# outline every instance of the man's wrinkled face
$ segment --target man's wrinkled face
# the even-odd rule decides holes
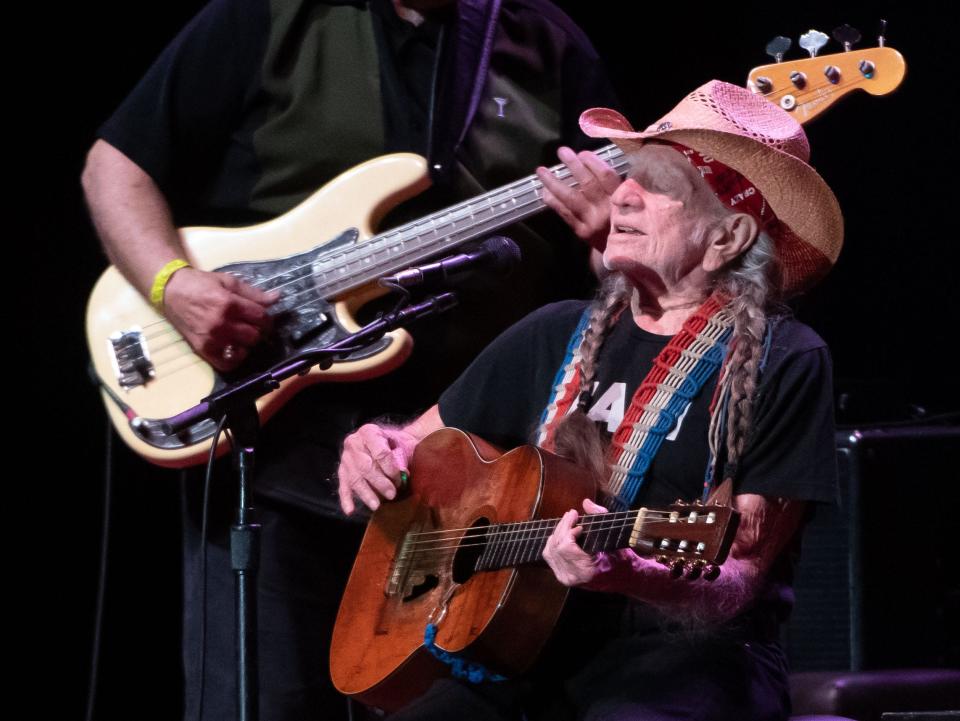
[[[701,264],[705,250],[701,242],[704,228],[719,216],[719,205],[708,185],[684,157],[672,148],[655,144],[647,144],[629,155],[631,170],[611,198],[611,230],[603,257],[605,268],[622,272],[635,281],[659,279],[659,284],[671,287]]]

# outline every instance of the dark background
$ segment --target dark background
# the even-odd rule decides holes
[[[846,245],[836,268],[824,283],[798,304],[799,315],[825,337],[833,351],[841,421],[859,424],[897,420],[958,409],[957,362],[952,343],[957,320],[956,121],[954,114],[956,26],[946,4],[879,2],[843,11],[835,3],[809,2],[798,8],[725,2],[710,9],[676,3],[561,2],[588,33],[604,57],[630,117],[641,127],[659,117],[689,91],[712,77],[743,84],[750,68],[769,62],[763,47],[777,33],[795,38],[812,27],[828,32],[845,21],[862,30],[862,46],[873,46],[880,17],[889,20],[887,41],[907,59],[908,76],[898,92],[879,98],[856,92],[808,127],[814,164],[835,190],[846,217]],[[28,368],[27,379],[11,373],[15,409],[29,411],[6,436],[10,460],[25,459],[12,486],[28,493],[7,507],[16,558],[27,562],[12,594],[23,607],[13,619],[14,632],[26,634],[22,665],[46,690],[34,698],[39,708],[58,707],[76,719],[84,710],[99,569],[98,550],[103,522],[103,479],[106,427],[99,400],[85,373],[84,310],[87,294],[106,263],[86,218],[78,178],[95,131],[160,50],[202,3],[197,0],[147,4],[110,2],[41,7],[21,26],[28,49],[8,66],[14,92],[8,95],[7,114],[14,122],[6,155],[25,160],[15,177],[13,243],[30,245],[29,261],[22,267],[19,251],[6,257],[17,284],[9,297],[10,316],[18,320],[11,349],[27,351],[14,366]],[[98,717],[172,718],[179,710],[179,599],[176,476],[151,468],[117,447],[112,537]],[[929,490],[937,496],[950,485],[945,478]],[[800,57],[796,44],[787,59]]]

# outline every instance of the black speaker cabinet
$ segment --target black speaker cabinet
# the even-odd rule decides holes
[[[959,667],[960,661],[960,564],[954,556],[959,542],[960,428],[949,426],[841,430],[837,436],[841,499],[839,506],[820,506],[805,530],[801,556],[795,579],[796,605],[783,639],[793,670],[856,670],[904,667]]]

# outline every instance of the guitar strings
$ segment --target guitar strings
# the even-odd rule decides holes
[[[267,311],[272,316],[292,312],[307,306],[317,297],[326,299],[329,294],[329,285],[337,285],[335,281],[327,286],[311,287],[305,288],[295,293],[285,295],[281,299],[284,303],[283,309],[276,311]],[[149,332],[144,336],[147,341],[156,341],[166,336],[175,336],[163,345],[152,348],[152,353],[156,354],[170,347],[186,341],[172,325],[167,320],[157,320],[143,327]],[[301,273],[301,277],[284,282],[267,290],[278,290],[302,281],[303,276],[310,273]],[[512,206],[514,211],[521,211],[537,202],[540,198]],[[180,356],[176,356],[156,363],[154,367],[159,368],[166,363],[176,360]],[[311,296],[308,300],[296,306],[297,299],[303,296]],[[255,284],[254,287],[264,287],[271,279],[266,279]],[[298,272],[309,266],[304,266],[287,272],[289,273]],[[464,227],[461,232],[469,232],[472,228]],[[183,354],[188,355],[192,354],[192,350],[188,350]],[[292,301],[294,305],[287,305]]]
[[[393,568],[394,572],[428,571],[435,569],[438,562],[451,558],[459,551],[465,548],[487,547],[492,553],[486,560],[492,564],[504,563],[503,567],[522,561],[530,551],[537,554],[527,560],[538,560],[543,549],[541,542],[549,538],[558,519],[545,519],[539,523],[553,523],[553,527],[495,533],[493,542],[490,535],[484,536],[478,535],[475,542],[412,550],[408,546],[403,548]],[[585,525],[597,525],[601,528],[594,533],[607,532],[608,539],[612,532],[619,534],[634,524],[623,522],[613,523],[606,527],[604,522],[600,521]],[[659,520],[653,525],[665,525],[675,530],[678,524]],[[710,558],[696,554],[691,554],[690,559],[699,558],[705,560]],[[594,518],[605,518],[608,513]],[[498,535],[508,537],[496,539]],[[591,540],[598,540],[596,536]]]
[[[374,236],[353,247],[367,250],[373,247],[378,239],[384,240],[390,236],[404,236],[421,226],[433,225],[429,232],[436,232],[437,228],[473,217],[470,213],[460,218],[449,218],[457,213],[477,204],[477,198],[472,198],[438,212],[450,219],[438,227],[435,221],[426,224],[422,218],[412,221]],[[523,194],[528,193],[540,193],[543,184],[534,176],[529,176],[488,192],[486,196],[489,200],[498,195],[512,195],[519,191]],[[312,267],[317,260],[324,259],[323,255],[300,266],[296,266],[282,273],[258,280],[252,287],[278,290],[300,280],[296,279],[271,287],[270,283],[289,274],[305,270],[308,276]],[[596,151],[614,170],[619,170],[627,163],[618,147],[612,144]],[[559,180],[567,180],[573,175],[565,165],[559,164],[550,169]],[[514,209],[523,209],[543,198],[536,194],[532,200],[512,207]],[[471,226],[467,226],[462,230],[467,231],[488,222],[491,218],[484,218]],[[341,249],[337,248],[330,251],[330,257],[343,253]],[[156,321],[143,328],[159,325],[164,321]],[[573,188],[578,187],[578,182],[574,181],[568,186]],[[413,237],[425,234],[419,231]]]
[[[179,344],[186,344],[186,340],[167,320],[161,319],[143,326],[145,340],[156,340],[166,335],[177,336],[164,345],[151,349],[153,355]],[[280,290],[287,286],[301,281],[304,275],[311,275],[312,262],[291,269],[282,274],[265,278],[253,284],[254,287],[270,290]],[[828,97],[848,90],[850,86],[859,83],[859,78],[825,88],[811,89],[798,92],[792,87],[760,95],[773,102],[772,98],[780,98],[785,94],[793,92],[798,99],[825,92]],[[529,188],[521,191],[539,193],[543,186],[533,175],[489,192],[488,198],[501,194],[510,194],[529,184]],[[617,171],[627,164],[621,151],[613,144],[596,151]],[[391,235],[402,236],[420,225],[426,225],[421,218],[378,235],[364,242],[361,247],[379,238],[384,239]],[[317,294],[325,297],[326,287],[304,289],[281,300],[294,300],[304,294]],[[475,199],[462,202],[443,211],[449,217],[477,203]],[[559,164],[550,169],[559,180],[568,180],[572,175],[565,165]],[[182,354],[154,363],[157,369],[185,357],[195,355],[189,347]],[[300,272],[301,276],[272,287],[268,285],[279,278]],[[165,369],[167,375],[206,361],[196,356],[192,362],[174,370]],[[538,194],[532,201],[512,207],[522,209],[542,198]],[[286,309],[282,312],[295,311],[309,304],[309,301]],[[458,219],[452,218],[447,224],[455,224]],[[577,187],[578,183],[574,181],[569,187]],[[474,229],[469,226],[464,231]]]
[[[196,354],[185,339],[168,320],[160,319],[143,326],[144,340],[156,341],[168,335],[172,337],[167,343],[150,349],[152,356],[157,356],[169,348],[184,344],[183,351],[166,359],[154,361],[154,367],[158,372],[162,368],[166,376],[207,362]],[[528,177],[494,191],[491,195],[513,191],[530,184],[522,193],[534,192],[534,197],[528,201],[512,206],[511,211],[520,212],[542,200],[540,193],[543,185],[534,177]],[[292,269],[285,273],[258,281],[253,287],[262,288],[274,280],[288,274],[301,273],[301,278],[290,280],[267,290],[277,290],[300,281],[304,275],[309,275],[312,262]],[[627,163],[622,152],[613,144],[596,151],[618,173]],[[323,287],[305,289],[280,299],[286,302],[306,294],[317,295],[324,298],[329,294],[329,287],[335,283]],[[365,243],[390,235],[402,235],[423,221],[415,221],[374,237]],[[572,175],[567,167],[561,164],[552,168],[559,180],[568,180]],[[459,210],[464,210],[477,201],[463,202],[448,209],[445,214],[452,216]],[[273,313],[295,311],[310,304],[308,301]],[[191,361],[171,370],[169,365],[187,357]],[[469,232],[487,221],[482,220],[472,226],[465,226],[460,232]],[[578,187],[578,182],[574,181],[568,185],[573,188]],[[454,224],[461,219],[451,219],[447,224]]]
[[[409,534],[409,538],[419,538],[433,535],[450,534],[460,534],[478,529],[499,528],[516,523],[542,523],[551,522],[558,523],[560,518],[552,519],[535,519],[515,521],[509,521],[488,526],[476,526],[430,531],[416,532]],[[605,519],[626,520],[634,520],[642,512],[639,510],[626,510],[628,511],[611,512],[603,514],[590,514],[581,516],[579,521],[584,521],[588,524],[601,521]],[[673,511],[645,510],[645,517],[669,518]],[[711,506],[702,506],[702,512],[707,513],[715,508]],[[688,522],[683,518],[679,518],[677,522],[682,523]]]
[[[480,534],[468,542],[459,542],[459,538],[435,539],[434,543],[458,541],[450,545],[419,548],[403,547],[394,565],[394,572],[403,573],[436,569],[437,564],[455,556],[462,549],[483,547],[491,553],[486,561],[493,565],[500,564],[504,567],[526,560],[538,560],[546,541],[555,529],[557,519],[546,519],[539,522],[537,528],[503,530],[492,534]],[[614,532],[618,535],[634,525],[632,520],[622,519],[612,522],[605,520],[608,513],[593,518],[601,519],[583,526],[596,535],[591,540],[597,542],[599,533],[606,533],[608,539]],[[683,521],[677,522],[656,519],[651,526],[663,525],[675,533]],[[669,512],[647,512],[654,515],[669,515]],[[710,559],[695,553],[691,558]],[[525,558],[531,552],[537,555]],[[589,528],[598,525],[599,529]]]
[[[553,533],[560,519],[546,519],[538,522],[525,522],[538,524],[521,528],[507,528],[508,524],[501,524],[500,528],[492,533],[478,533],[474,535],[451,535],[434,539],[413,542],[402,547],[400,558],[409,552],[418,553],[428,553],[452,548],[457,549],[496,544],[524,543],[546,539]],[[621,531],[634,526],[637,514],[632,518],[607,520],[600,516],[597,520],[577,525],[586,532]],[[669,514],[665,512],[659,517],[649,518],[653,513],[646,514],[652,526],[662,526],[678,530],[684,527],[700,526],[704,524],[693,524],[683,520],[673,521],[668,520]],[[435,545],[450,543],[454,545]]]
[[[291,269],[281,274],[259,280],[253,287],[277,290],[302,281],[303,277],[311,274],[312,262]],[[386,237],[390,235],[403,236],[405,232],[419,225],[423,225],[422,221],[416,221],[365,241],[361,246],[364,251],[374,247],[371,241],[376,241],[377,237]],[[283,300],[295,299],[304,294],[315,294],[325,297],[329,294],[329,287],[337,285],[337,280],[324,286],[307,288],[296,293],[285,296]],[[147,340],[153,340],[176,330],[167,322],[159,319],[145,326],[144,331],[162,325],[159,333],[145,335]],[[526,188],[523,193],[539,193],[543,185],[534,179],[528,178],[513,184],[519,187],[530,183],[531,188]],[[530,200],[510,206],[513,212],[522,212],[542,199],[541,195],[536,195]],[[454,225],[470,217],[470,214],[457,218],[451,218],[442,225],[433,227],[433,232],[448,225]],[[460,228],[460,233],[470,232],[489,221],[488,218]],[[268,286],[272,281],[294,273],[300,273],[300,277],[289,280],[274,286]],[[446,211],[448,216],[454,216],[458,210],[463,210],[473,203],[468,201]],[[625,160],[615,159],[619,161],[610,167],[618,171],[626,164]],[[307,303],[272,313],[288,312],[304,307]],[[564,180],[571,176],[567,170],[558,174],[558,178]],[[573,182],[569,187],[577,187],[579,183]],[[417,237],[424,234],[421,232],[413,236]],[[158,351],[169,346],[162,346]],[[506,188],[501,190],[506,193]]]
[[[511,210],[518,211],[524,210],[541,199],[542,183],[533,175],[490,192],[488,196],[491,200],[494,195],[514,195],[519,190],[521,194],[532,193],[536,194],[531,200],[511,206]],[[252,287],[278,290],[302,280],[303,275],[310,275],[314,262],[325,257],[321,255],[318,259],[290,269],[283,273],[258,280]],[[402,237],[427,224],[420,219],[387,231],[365,241],[355,247],[368,251],[374,247],[378,238],[383,240],[393,236],[400,236],[400,242],[410,239]],[[474,199],[461,202],[441,212],[448,218],[444,223],[438,226],[435,221],[431,223],[432,227],[428,232],[436,233],[437,229],[463,221],[474,216],[470,213],[456,217],[457,213],[476,205],[478,201]],[[612,169],[619,171],[626,163],[621,152],[616,146],[610,145],[597,151],[608,163]],[[568,180],[572,175],[567,167],[561,164],[552,169],[559,180]],[[460,232],[468,232],[488,222],[491,218],[483,218],[471,225],[464,226]],[[273,281],[303,271],[302,276],[271,287]],[[157,326],[165,326],[162,332],[167,332],[171,329],[168,323],[158,320],[145,326],[144,330]],[[295,298],[304,292],[325,293],[326,287],[308,289],[286,298]],[[329,252],[331,257],[344,251],[335,249]],[[415,238],[425,234],[422,230],[412,236]],[[574,181],[568,187],[578,187],[578,182]],[[146,336],[149,339],[157,336]]]

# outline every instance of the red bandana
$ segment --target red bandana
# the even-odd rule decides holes
[[[710,186],[714,193],[727,207],[736,212],[742,212],[752,215],[758,222],[763,230],[776,221],[776,216],[758,189],[747,179],[735,170],[715,159],[678,143],[666,142],[664,143],[682,153]]]

